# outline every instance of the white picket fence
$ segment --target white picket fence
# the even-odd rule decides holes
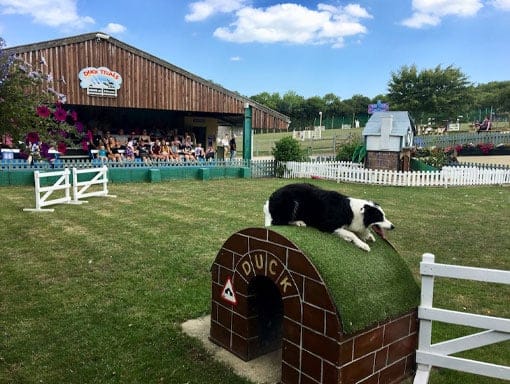
[[[491,168],[471,166],[444,167],[439,171],[411,171],[407,172],[384,170],[376,170],[363,168],[360,164],[348,162],[286,162],[283,178],[317,178],[331,180],[338,182],[351,182],[395,186],[409,186],[413,187],[434,186],[440,186],[444,187],[451,186],[486,185],[501,185],[510,183],[510,168]]]
[[[506,366],[457,357],[451,355],[456,353],[510,340],[510,319],[448,310],[433,307],[434,277],[441,277],[470,280],[510,285],[510,271],[459,266],[434,263],[434,255],[425,253],[419,267],[422,278],[421,297],[421,303],[418,310],[418,316],[420,321],[419,330],[419,344],[416,354],[417,370],[413,384],[427,384],[432,366],[439,367],[506,380],[510,380],[510,366]],[[486,330],[481,332],[458,338],[431,344],[432,328],[432,321],[442,322],[473,327]]]
[[[70,182],[70,170],[66,168],[60,171],[46,172],[34,171],[35,199],[35,208],[24,208],[23,211],[47,212],[54,212],[54,208],[43,208],[51,205],[60,204],[79,204],[88,202],[80,199],[95,196],[117,197],[114,195],[109,195],[108,190],[108,181],[107,174],[108,168],[105,166],[101,168],[79,169],[72,168],[73,180],[72,186]],[[54,184],[47,186],[41,186],[41,180],[51,177],[58,177]],[[91,180],[83,181],[78,181],[78,174],[95,173]],[[87,191],[95,185],[99,185],[99,188],[96,187],[94,191]],[[60,197],[55,197],[58,191],[62,191]],[[71,186],[73,191],[73,196],[71,199]]]

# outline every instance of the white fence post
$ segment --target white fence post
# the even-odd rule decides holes
[[[420,267],[422,278],[421,304],[418,309],[418,316],[420,324],[418,349],[416,353],[417,370],[413,384],[427,384],[431,367],[435,366],[501,379],[510,380],[510,367],[452,356],[452,354],[504,341],[510,340],[510,319],[468,313],[442,309],[433,307],[434,276],[504,284],[510,285],[510,271],[439,264],[435,264],[433,254],[424,254]],[[481,332],[437,343],[431,345],[432,321],[468,326],[487,330]]]
[[[71,203],[69,178],[70,172],[66,167],[63,171],[48,172],[42,173],[38,171],[34,171],[35,195],[36,208],[24,208],[23,211],[49,212],[53,212],[55,209],[44,209],[43,207],[56,204]],[[55,183],[55,184],[49,186],[41,187],[41,179],[58,176],[59,177]],[[59,191],[64,190],[64,197],[50,199],[50,197],[55,191]]]
[[[77,204],[86,203],[87,201],[79,199],[90,197],[117,197],[114,195],[110,195],[108,191],[108,179],[107,175],[108,167],[104,166],[100,168],[81,169],[73,168],[73,198],[72,203]],[[91,180],[85,181],[78,181],[78,174],[96,173]],[[93,185],[101,185],[101,189],[93,191],[87,192]]]
[[[433,304],[433,299],[434,275],[422,275],[421,298],[421,306],[432,308]],[[427,319],[420,319],[419,332],[418,350],[426,350],[430,345],[432,330],[432,321]],[[431,366],[429,365],[422,364],[417,361],[417,368],[414,383],[417,384],[426,384],[429,378]],[[427,253],[423,255],[423,262],[434,263],[435,257],[433,254]]]

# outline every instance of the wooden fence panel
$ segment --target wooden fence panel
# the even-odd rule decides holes
[[[436,366],[496,378],[510,380],[510,367],[451,356],[450,355],[456,353],[504,341],[510,340],[510,319],[448,310],[433,307],[433,301],[434,281],[435,277],[442,277],[503,284],[510,284],[510,271],[468,267],[440,264],[436,264],[434,254],[424,254],[420,267],[420,272],[422,276],[421,301],[418,311],[418,316],[420,321],[418,349],[416,353],[417,369],[414,384],[424,384],[428,383],[431,367]],[[468,326],[486,330],[466,336],[432,344],[432,321]]]

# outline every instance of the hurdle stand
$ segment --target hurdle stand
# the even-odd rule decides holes
[[[104,166],[100,168],[81,169],[73,168],[73,198],[71,202],[73,204],[78,204],[87,203],[88,201],[79,199],[91,197],[116,197],[116,195],[110,195],[108,191],[108,179],[107,174],[108,170],[108,166]],[[97,173],[91,180],[85,181],[78,181],[78,174]],[[102,189],[98,191],[87,192],[89,188],[94,185],[102,185]]]
[[[53,208],[45,209],[43,207],[56,204],[67,204],[71,203],[70,188],[70,172],[67,168],[61,171],[46,172],[42,173],[39,171],[34,171],[35,194],[36,208],[24,208],[23,211],[48,212],[54,212]],[[41,187],[41,178],[60,176],[59,177],[55,184],[49,186]],[[49,199],[53,192],[57,191],[62,189],[64,192],[64,197],[56,198],[51,200]]]

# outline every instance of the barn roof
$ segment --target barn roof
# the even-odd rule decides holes
[[[233,114],[239,115],[244,113],[244,106],[248,103],[253,109],[254,127],[286,129],[290,121],[289,117],[237,93],[176,66],[164,60],[127,44],[101,32],[95,32],[75,36],[6,48],[5,52],[9,54],[13,53],[33,65],[36,69],[43,68],[40,59],[43,55],[47,61],[47,71],[53,71],[54,79],[59,79],[61,73],[67,81],[67,89],[60,93],[66,93],[69,103],[76,104],[118,107],[147,108],[196,112]],[[132,79],[132,89],[126,90],[116,103],[112,98],[100,100],[87,100],[79,91],[78,86],[68,82],[76,77],[76,67],[84,68],[95,63],[107,66],[118,67],[123,70],[123,80]],[[122,87],[128,86],[124,80]],[[118,71],[116,68],[109,68]]]
[[[385,112],[374,112],[368,121],[363,131],[363,136],[375,136],[381,134],[381,126],[383,117],[392,116],[393,120],[392,128],[390,134],[392,136],[405,136],[410,128],[412,129],[414,134],[416,134],[416,128],[413,120],[408,111],[389,111]]]

